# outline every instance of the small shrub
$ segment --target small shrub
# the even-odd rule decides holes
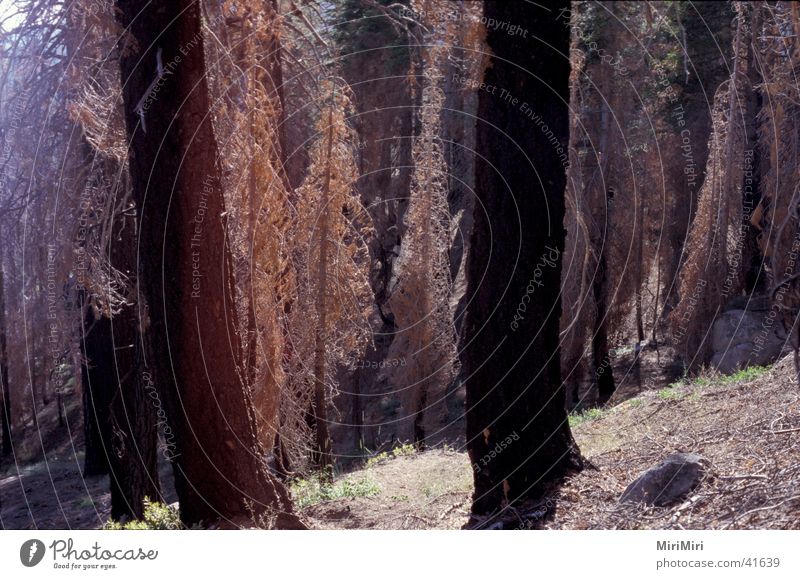
[[[152,502],[149,498],[145,497],[144,502],[144,515],[142,520],[136,520],[124,523],[111,520],[103,526],[104,530],[179,530],[184,528],[180,520],[179,513],[174,509],[160,502]]]
[[[669,386],[658,391],[658,396],[661,400],[666,401],[673,401],[681,399],[683,397],[683,393],[676,387]]]
[[[353,498],[373,496],[380,493],[381,489],[377,483],[369,476],[352,477],[346,478],[338,482],[333,483],[318,474],[309,478],[292,480],[289,485],[294,499],[299,508],[310,506],[326,501],[347,497]]]
[[[405,444],[388,451],[382,452],[368,459],[366,463],[366,468],[370,468],[387,460],[398,457],[412,455],[417,452],[417,448],[412,444]]]
[[[583,412],[575,413],[569,415],[569,424],[571,428],[578,426],[587,422],[597,420],[601,418],[605,415],[605,411],[599,408],[590,408]]]

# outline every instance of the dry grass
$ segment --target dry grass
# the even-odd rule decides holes
[[[369,467],[343,476],[344,480],[357,480],[367,473],[380,490],[376,495],[368,497],[351,497],[324,502],[305,509],[304,513],[316,528],[341,529],[456,529],[467,523],[472,489],[472,472],[467,458],[464,453],[446,449],[437,449],[424,452],[391,458]]]

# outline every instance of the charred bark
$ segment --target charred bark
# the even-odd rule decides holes
[[[102,316],[97,316],[91,304],[81,303],[85,311],[81,342],[82,365],[81,370],[85,449],[84,466],[84,476],[97,476],[109,474],[110,470],[109,458],[111,453],[110,418],[109,414],[111,397],[113,390],[114,371],[113,350],[109,347],[112,341],[111,320]],[[82,290],[79,300],[84,303],[85,294]]]
[[[568,130],[569,27],[556,18],[561,8],[569,9],[567,1],[545,8],[532,3],[485,1],[485,16],[499,22],[514,22],[532,32],[528,40],[490,29],[486,38],[493,54],[484,82],[505,90],[509,100],[487,91],[479,90],[476,179],[479,202],[475,204],[474,225],[467,260],[468,294],[472,300],[467,308],[462,358],[466,389],[468,450],[474,471],[475,489],[472,511],[475,515],[495,514],[526,499],[541,498],[547,485],[580,468],[582,462],[568,426],[559,362],[560,274],[565,235],[563,224]],[[534,295],[528,299],[521,320],[518,311],[535,274]]]
[[[598,404],[604,404],[609,401],[616,389],[610,357],[607,324],[608,316],[606,294],[606,258],[602,252],[593,283],[593,293],[596,309],[595,327],[592,336],[592,363],[598,396]]]
[[[144,501],[146,497],[155,500],[161,497],[157,460],[158,430],[155,406],[148,395],[143,375],[140,369],[142,345],[137,307],[130,303],[123,305],[111,319],[112,341],[107,347],[112,347],[114,386],[110,406],[111,453],[109,462],[111,469],[111,517],[116,520],[123,518],[141,519],[144,513]],[[131,284],[135,287],[136,220],[131,216],[123,215],[119,220],[113,233],[111,251],[111,265],[125,274]]]
[[[5,291],[4,274],[2,263],[0,263],[0,421],[2,424],[2,431],[0,431],[0,436],[2,436],[2,443],[0,446],[0,456],[3,457],[9,456],[12,452],[11,417],[10,387],[9,382],[7,352],[6,322],[5,313]]]

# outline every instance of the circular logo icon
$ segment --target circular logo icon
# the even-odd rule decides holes
[[[23,565],[27,567],[33,567],[42,561],[45,554],[45,546],[43,542],[37,539],[30,539],[23,543],[20,549],[20,559]]]

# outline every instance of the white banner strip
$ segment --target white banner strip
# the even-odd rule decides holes
[[[594,576],[599,569],[617,578],[670,577],[744,577],[800,578],[800,531],[503,531],[491,532],[444,531],[47,531],[1,531],[0,536],[0,578],[103,576],[117,578],[168,577],[184,578],[195,572],[201,577],[244,577],[256,572],[258,577],[307,577],[316,572],[326,579],[344,578],[399,579],[438,577],[496,577],[511,573],[518,577]]]

